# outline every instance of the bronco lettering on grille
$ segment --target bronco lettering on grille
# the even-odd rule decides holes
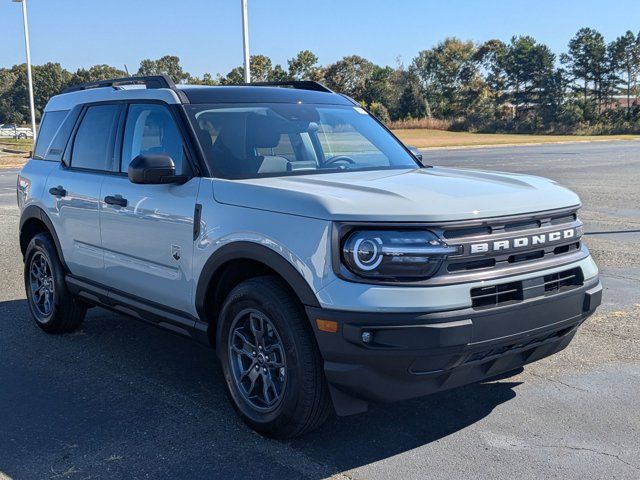
[[[525,236],[508,239],[498,240],[491,242],[483,242],[470,245],[470,253],[473,254],[510,251],[533,246],[542,246],[546,244],[572,239],[578,236],[575,228],[572,228],[548,233]]]

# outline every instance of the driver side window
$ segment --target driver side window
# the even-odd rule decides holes
[[[183,173],[184,157],[185,155],[181,135],[172,116],[166,107],[161,105],[145,104],[131,104],[128,111],[122,149],[122,158],[120,171],[126,173],[130,162],[140,154],[162,154],[169,155],[174,161],[177,175]]]

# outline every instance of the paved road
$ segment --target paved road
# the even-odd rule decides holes
[[[0,207],[8,207],[16,205],[16,180],[19,170],[15,169],[0,169]]]
[[[587,240],[601,267],[605,289],[604,306],[581,330],[572,345],[562,353],[527,367],[523,373],[500,381],[474,385],[430,397],[388,406],[377,406],[365,415],[331,420],[322,430],[290,443],[272,442],[250,432],[239,422],[225,398],[221,372],[211,351],[187,340],[94,308],[80,333],[62,336],[46,336],[28,318],[21,281],[21,260],[16,241],[17,212],[13,202],[0,195],[0,270],[5,274],[0,277],[0,472],[12,478],[205,478],[316,479],[331,476],[340,479],[417,478],[603,478],[640,479],[640,260],[637,250],[639,233],[592,235]],[[468,150],[428,151],[425,156],[434,164],[525,172],[551,177],[578,191],[585,205],[582,215],[589,231],[640,230],[640,143],[622,142]],[[1,171],[0,189],[12,183]]]

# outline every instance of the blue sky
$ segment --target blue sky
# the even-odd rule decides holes
[[[549,45],[554,52],[561,52],[578,28],[588,26],[598,29],[608,41],[630,29],[637,33],[640,28],[640,0],[601,1],[589,0],[540,0],[536,1],[476,0],[440,1],[420,0],[249,0],[251,54],[265,54],[286,66],[286,60],[302,49],[309,49],[318,55],[322,64],[330,63],[348,54],[359,54],[379,64],[395,65],[398,55],[407,65],[418,51],[429,47],[448,36],[483,41],[492,38],[507,40],[514,34],[528,34]],[[101,63],[137,70],[140,60],[170,54],[178,55],[187,71],[195,75],[225,73],[242,62],[240,0],[101,0],[28,0],[33,62],[57,61],[69,69]],[[8,66],[25,61],[20,5],[9,0],[0,0],[0,66]]]

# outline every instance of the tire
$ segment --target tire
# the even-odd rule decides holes
[[[58,256],[50,235],[46,233],[39,233],[32,238],[27,247],[25,255],[24,278],[28,305],[32,315],[38,326],[47,333],[64,333],[71,332],[79,328],[86,314],[86,305],[71,295],[66,286],[63,267]]]
[[[27,135],[23,133],[22,133],[18,135],[18,139],[26,139],[27,137]]]
[[[328,388],[324,375],[322,359],[303,308],[295,296],[290,293],[277,277],[266,276],[247,280],[235,287],[225,300],[219,319],[218,334],[218,348],[228,392],[233,405],[244,422],[255,431],[272,438],[287,439],[302,435],[320,426],[332,411]]]

